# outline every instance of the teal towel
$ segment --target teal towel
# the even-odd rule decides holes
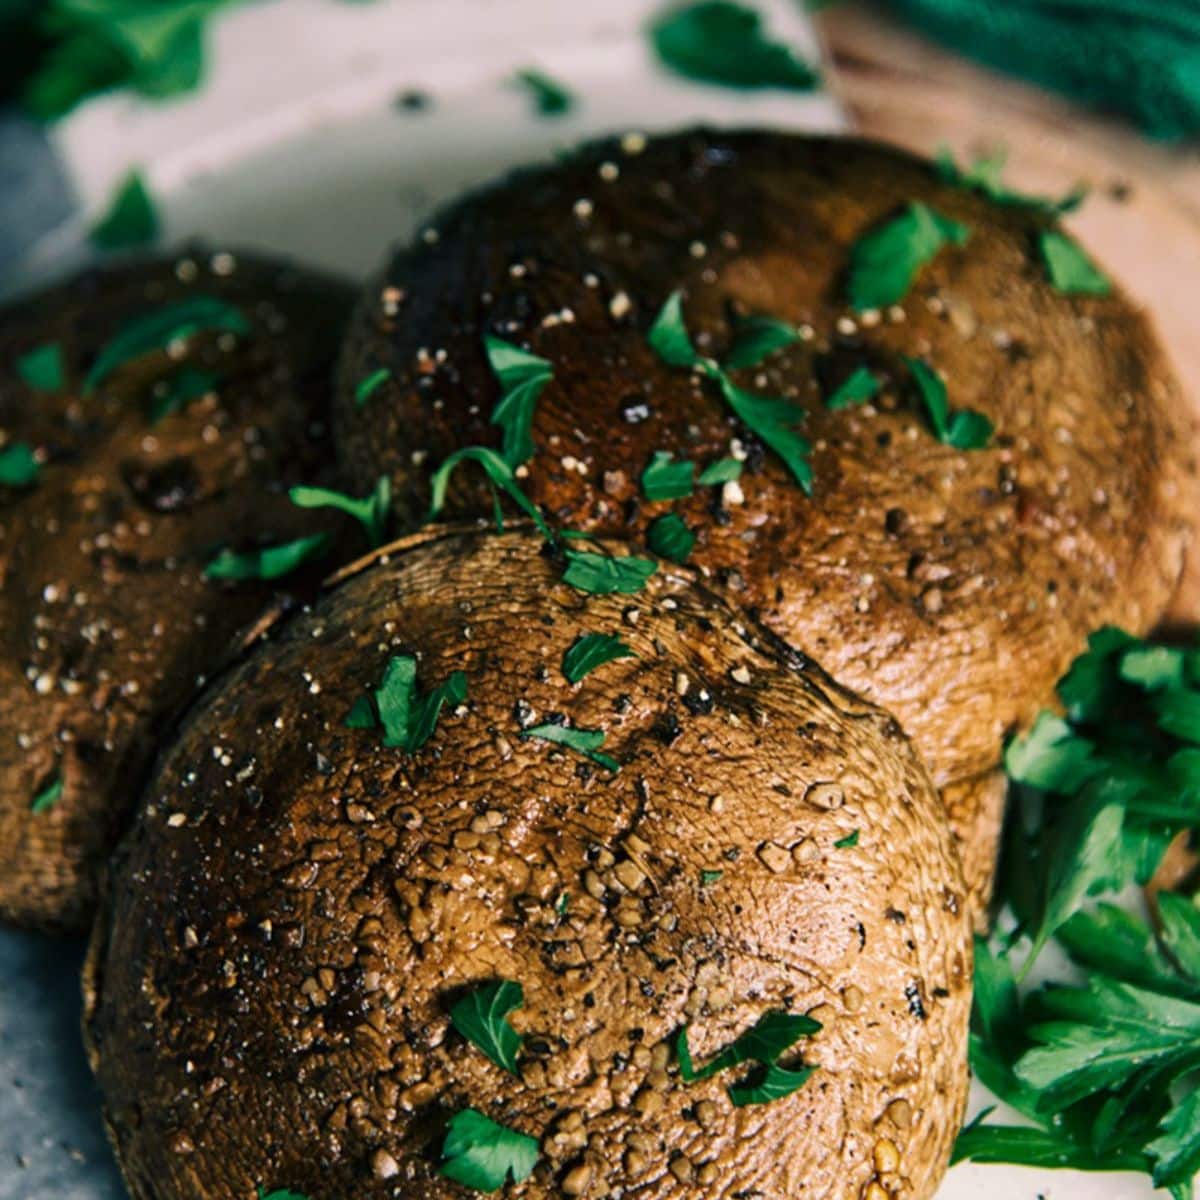
[[[1131,118],[1155,139],[1182,140],[1200,134],[1200,0],[890,0],[894,9],[951,47],[995,67],[1019,75],[1099,109]]]

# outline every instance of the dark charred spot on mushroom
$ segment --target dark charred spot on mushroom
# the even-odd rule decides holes
[[[908,1010],[913,1016],[922,1021],[927,1020],[927,1012],[922,997],[920,985],[915,981],[908,984],[905,988],[904,993],[908,1006]]]
[[[121,465],[122,479],[137,504],[147,511],[158,513],[181,513],[191,507],[201,495],[202,485],[199,475],[191,459],[177,455],[161,463],[151,464],[130,459]]]

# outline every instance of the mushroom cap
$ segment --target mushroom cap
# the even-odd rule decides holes
[[[637,595],[583,595],[560,580],[561,568],[531,535],[432,531],[384,551],[268,636],[208,690],[164,750],[115,865],[87,967],[85,1031],[112,1139],[134,1200],[236,1199],[283,1187],[314,1197],[433,1198],[467,1194],[437,1171],[448,1117],[469,1107],[538,1141],[538,1166],[506,1194],[527,1198],[579,1193],[668,1196],[690,1177],[708,1194],[811,1200],[856,1195],[877,1178],[917,1199],[933,1195],[964,1111],[971,944],[962,880],[935,788],[897,723],[732,611],[688,570],[662,566]],[[727,1092],[751,1067],[685,1085],[670,1047],[685,1023],[699,1065],[771,1010],[810,1014],[823,1028],[784,1052],[781,1065],[817,1067],[803,1087],[771,1103],[734,1108]],[[412,756],[384,744],[381,730],[346,727],[347,711],[380,680],[391,655],[415,656],[422,693],[464,670],[468,694]],[[451,1028],[447,1007],[483,983],[503,979],[521,984],[524,1002],[509,1018],[525,1042],[512,1075]],[[573,686],[562,675],[562,654],[583,633],[619,634],[635,655],[605,663]],[[543,721],[602,731],[619,771],[522,733]]]
[[[1054,686],[1092,629],[1111,622],[1140,633],[1152,627],[1175,589],[1195,512],[1193,448],[1177,387],[1146,321],[1117,288],[1108,296],[1063,295],[1050,284],[1037,244],[1054,219],[1030,206],[1000,204],[943,180],[931,163],[874,143],[776,133],[702,131],[600,142],[552,164],[520,171],[449,206],[412,245],[400,250],[362,299],[343,358],[334,434],[347,471],[362,479],[386,469],[414,516],[427,508],[429,470],[463,443],[498,444],[490,416],[499,394],[482,339],[495,334],[550,360],[554,376],[536,402],[525,491],[562,525],[638,540],[666,506],[640,497],[639,476],[657,450],[707,466],[740,439],[747,454],[738,504],[709,487],[673,504],[698,538],[692,555],[770,628],[810,653],[838,680],[895,714],[927,760],[936,783],[988,797],[988,787],[970,785],[998,764],[1003,738],[1053,699]],[[736,316],[767,315],[799,326],[803,339],[735,377],[744,389],[804,406],[815,492],[808,498],[777,456],[750,438],[702,375],[664,364],[647,343],[647,330],[669,294],[682,289],[687,326],[701,351],[719,360],[733,342]],[[859,315],[848,306],[846,279],[854,243],[915,200],[969,228],[967,244],[943,248],[894,307]],[[935,440],[917,399],[906,357],[922,357],[945,377],[952,407],[983,412],[996,427],[990,447],[966,452]],[[823,399],[859,364],[871,368],[883,385],[871,403],[831,412]],[[490,503],[485,487],[462,478],[446,512],[478,514]],[[986,841],[996,822],[970,805],[956,828],[968,843]],[[382,365],[392,376],[361,409],[350,398],[357,380]]]
[[[94,916],[96,881],[135,797],[160,735],[274,590],[258,582],[229,585],[204,578],[204,567],[221,547],[247,548],[313,533],[323,522],[289,504],[286,483],[313,482],[325,459],[329,370],[350,303],[344,285],[267,261],[198,253],[79,276],[0,314],[0,444],[27,443],[43,461],[34,485],[0,491],[0,919],[55,930],[84,929]],[[219,301],[250,327],[242,336],[207,329],[170,348],[140,353],[86,384],[102,352],[140,319],[199,297]],[[63,376],[29,384],[27,354],[55,346]],[[154,420],[153,407],[179,381],[197,384],[178,409]],[[34,799],[60,782],[59,798],[33,812]]]

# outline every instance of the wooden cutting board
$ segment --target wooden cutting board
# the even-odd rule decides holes
[[[1200,418],[1200,145],[1174,150],[1146,140],[1130,127],[1098,116],[1050,94],[971,63],[914,34],[872,5],[846,2],[821,11],[818,20],[836,70],[835,86],[860,131],[928,154],[946,145],[961,159],[1004,146],[1010,155],[1005,179],[1022,190],[1058,195],[1079,181],[1093,188],[1088,202],[1069,221],[1070,227],[1151,314],[1189,397]],[[1200,549],[1196,548],[1173,615],[1177,621],[1200,626]]]

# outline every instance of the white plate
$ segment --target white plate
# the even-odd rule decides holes
[[[830,94],[736,93],[671,77],[654,64],[641,29],[656,5],[645,0],[607,0],[603,6],[556,0],[404,0],[358,5],[319,0],[292,0],[232,10],[217,22],[211,47],[213,75],[201,94],[166,106],[150,106],[120,95],[92,102],[55,129],[54,138],[82,203],[75,219],[33,247],[4,288],[34,285],[87,259],[83,234],[127,169],[139,166],[162,205],[168,243],[188,237],[282,253],[359,277],[379,265],[390,242],[409,236],[433,207],[467,185],[601,132],[669,129],[702,122],[832,131],[846,128],[840,109]],[[0,931],[0,1200],[120,1200],[124,1193],[107,1152],[77,1033],[79,948]],[[1142,1178],[965,1165],[952,1170],[937,1200],[1145,1200],[1161,1196]],[[581,101],[570,115],[553,119],[533,117],[529,96],[508,84],[514,71],[535,65],[570,85]],[[773,30],[816,59],[820,50],[800,4],[768,0],[759,4]],[[420,112],[396,107],[395,98],[410,90],[427,93],[432,103]],[[990,1102],[980,1091],[973,1107]]]

